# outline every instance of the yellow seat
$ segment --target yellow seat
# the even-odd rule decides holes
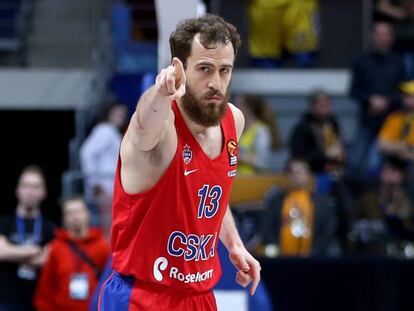
[[[266,193],[270,188],[274,186],[285,187],[287,183],[286,175],[280,174],[272,174],[242,175],[243,174],[236,176],[232,189],[230,199],[230,205],[250,204],[254,204],[261,203]]]

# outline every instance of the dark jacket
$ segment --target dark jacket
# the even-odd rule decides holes
[[[312,194],[312,201],[314,205],[314,229],[311,256],[334,256],[340,253],[339,241],[337,235],[338,223],[338,219],[335,207],[332,200],[329,199],[329,197]],[[286,194],[278,188],[274,187],[266,194],[264,202],[264,211],[262,221],[262,236],[265,244],[279,244],[279,235],[281,224],[281,219],[283,204]]]
[[[332,162],[326,157],[323,142],[315,130],[315,127],[319,126],[321,122],[310,113],[306,113],[302,118],[302,119],[295,127],[291,135],[289,142],[290,153],[292,157],[303,159],[309,163],[313,172],[324,172],[326,168],[326,165]],[[331,117],[327,120],[323,122],[330,122],[336,134],[340,139],[340,131],[338,123],[334,117]]]
[[[393,54],[382,54],[372,51],[363,54],[354,64],[352,70],[351,96],[355,99],[360,108],[360,121],[363,126],[378,131],[386,116],[392,111],[398,108],[399,100],[399,84],[406,79],[406,75],[403,62],[399,55]],[[368,114],[369,104],[369,98],[375,94],[385,96],[390,100],[390,105],[389,110],[382,114],[374,117]]]
[[[33,280],[21,279],[18,275],[19,263],[15,262],[0,262],[0,305],[11,305],[23,308],[23,304],[28,306],[24,310],[32,310],[31,304],[38,279],[38,276]],[[15,245],[21,245],[17,228],[16,215],[12,215],[8,216],[4,216],[0,218],[0,235],[4,236],[9,242]],[[55,226],[52,222],[45,218],[42,218],[42,226],[40,241],[36,244],[43,247],[53,239]],[[27,238],[31,237],[34,231],[35,223],[35,219],[25,219],[25,230]]]

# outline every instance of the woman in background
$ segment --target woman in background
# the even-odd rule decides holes
[[[262,97],[253,95],[247,95],[237,99],[236,104],[241,110],[245,117],[245,129],[239,141],[239,161],[238,172],[243,174],[250,173],[250,174],[271,169],[270,164],[270,159],[272,152],[280,149],[282,144],[274,115],[267,103]]]

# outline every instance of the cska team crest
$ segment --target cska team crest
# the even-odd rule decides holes
[[[183,149],[183,152],[182,152],[184,163],[187,165],[191,162],[192,158],[192,152],[190,148],[191,147],[186,144],[185,145]]]

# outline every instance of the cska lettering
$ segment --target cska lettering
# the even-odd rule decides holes
[[[169,255],[177,257],[183,256],[186,261],[196,260],[194,261],[202,260],[206,260],[215,256],[215,247],[216,243],[217,233],[213,234],[204,235],[198,236],[194,234],[185,235],[185,234],[179,231],[173,231],[168,240],[168,245],[167,247]]]

